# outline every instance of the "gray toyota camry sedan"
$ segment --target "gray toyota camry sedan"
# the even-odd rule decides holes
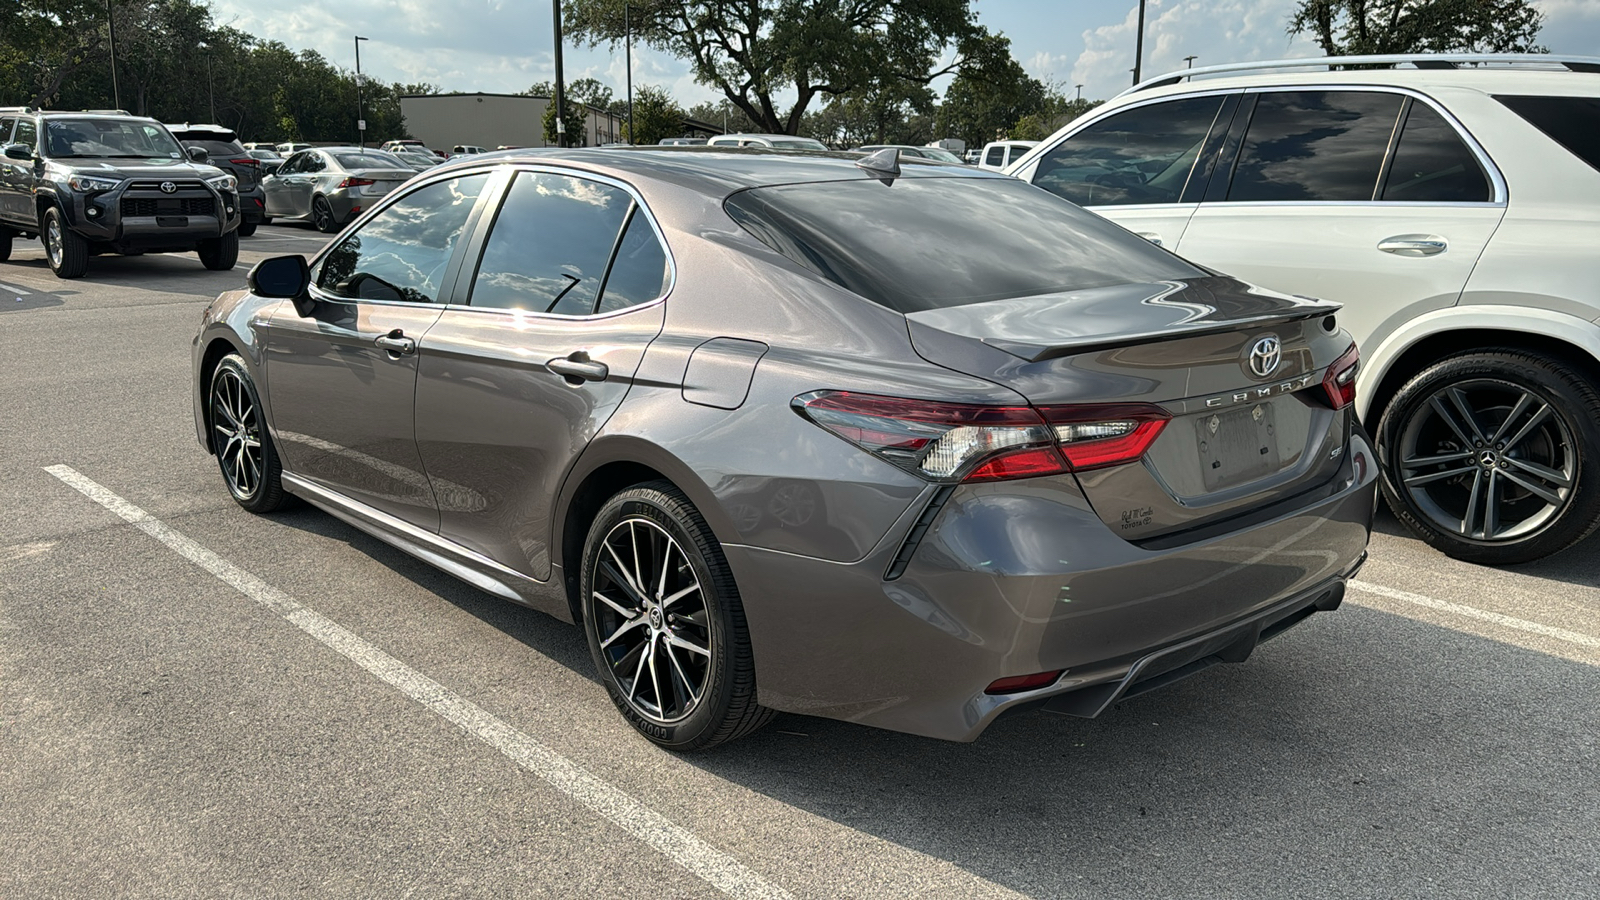
[[[1332,305],[1265,291],[1189,263],[1044,191],[1008,177],[878,152],[868,157],[697,148],[527,152],[470,158],[428,170],[376,204],[314,259],[270,258],[208,308],[193,346],[195,425],[238,504],[264,514],[298,497],[486,591],[583,626],[600,679],[623,716],[649,739],[675,750],[702,749],[753,731],[778,709],[964,742],[976,738],[999,714],[1022,707],[1091,718],[1118,701],[1222,662],[1242,662],[1259,642],[1339,603],[1368,543],[1376,464],[1352,413],[1357,354]]]

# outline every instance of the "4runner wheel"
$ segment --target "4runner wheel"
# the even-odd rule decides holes
[[[340,227],[330,203],[323,197],[318,196],[313,199],[312,208],[312,221],[318,231],[326,234],[337,232]]]
[[[244,221],[237,227],[237,234],[241,237],[248,237],[252,235],[256,232],[259,223],[254,222]]]
[[[752,732],[771,719],[773,713],[757,704],[753,660],[740,597],[719,544],[689,500],[669,482],[652,482],[621,492],[605,504],[591,525],[585,546],[581,574],[584,628],[601,681],[624,718],[649,740],[679,752],[705,749]]]
[[[46,211],[43,221],[43,238],[49,266],[56,276],[63,279],[81,278],[86,272],[89,255],[87,242],[65,225],[63,216],[59,208],[52,207]]]
[[[213,373],[208,393],[213,448],[225,483],[236,502],[245,509],[257,513],[266,513],[281,508],[291,499],[281,486],[281,465],[262,417],[259,397],[242,358],[235,353],[222,359]]]
[[[1423,370],[1404,385],[1385,410],[1378,427],[1384,497],[1400,521],[1430,545],[1456,559],[1493,565],[1521,563],[1541,558],[1578,542],[1600,525],[1600,394],[1593,383],[1565,362],[1541,354],[1506,348],[1485,350],[1448,358]]]
[[[210,270],[230,270],[237,264],[239,249],[239,234],[235,231],[226,233],[219,237],[201,241],[197,248],[198,254],[204,266]]]

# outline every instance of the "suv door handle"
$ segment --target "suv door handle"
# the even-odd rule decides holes
[[[1398,235],[1380,241],[1376,246],[1380,251],[1411,256],[1426,256],[1438,254],[1448,249],[1448,243],[1445,238],[1435,235]]]
[[[415,352],[416,344],[414,340],[404,335],[402,329],[395,329],[387,334],[373,339],[376,345],[395,355],[407,355]]]
[[[559,357],[547,361],[546,366],[552,372],[561,376],[571,385],[577,386],[586,381],[605,381],[609,374],[609,367],[603,363],[590,360],[586,351],[578,350],[565,357]]]

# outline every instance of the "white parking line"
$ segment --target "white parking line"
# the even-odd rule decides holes
[[[547,783],[634,836],[733,898],[790,898],[790,894],[629,795],[593,775],[554,750],[452,692],[368,642],[173,529],[67,465],[53,465],[44,470],[170,548],[174,552],[275,613],[409,697],[500,752]]]
[[[1455,603],[1362,581],[1353,580],[1348,583],[1351,588],[1391,599],[1538,635],[1592,649],[1600,649],[1600,637],[1576,632]]]
[[[31,291],[15,285],[0,283],[0,291],[12,293],[21,296],[29,295]]]

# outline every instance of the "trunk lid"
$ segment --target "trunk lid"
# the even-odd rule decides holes
[[[1222,276],[1122,285],[911,312],[906,320],[916,352],[932,363],[1007,385],[1038,407],[1140,402],[1160,406],[1173,416],[1140,461],[1075,473],[1080,485],[1102,521],[1127,540],[1153,538],[1267,505],[1327,483],[1341,464],[1348,416],[1331,408],[1321,381],[1326,368],[1350,347],[1350,338],[1332,322],[1338,305],[1277,294]],[[1277,356],[1251,363],[1270,348],[1269,338],[1277,339]]]

